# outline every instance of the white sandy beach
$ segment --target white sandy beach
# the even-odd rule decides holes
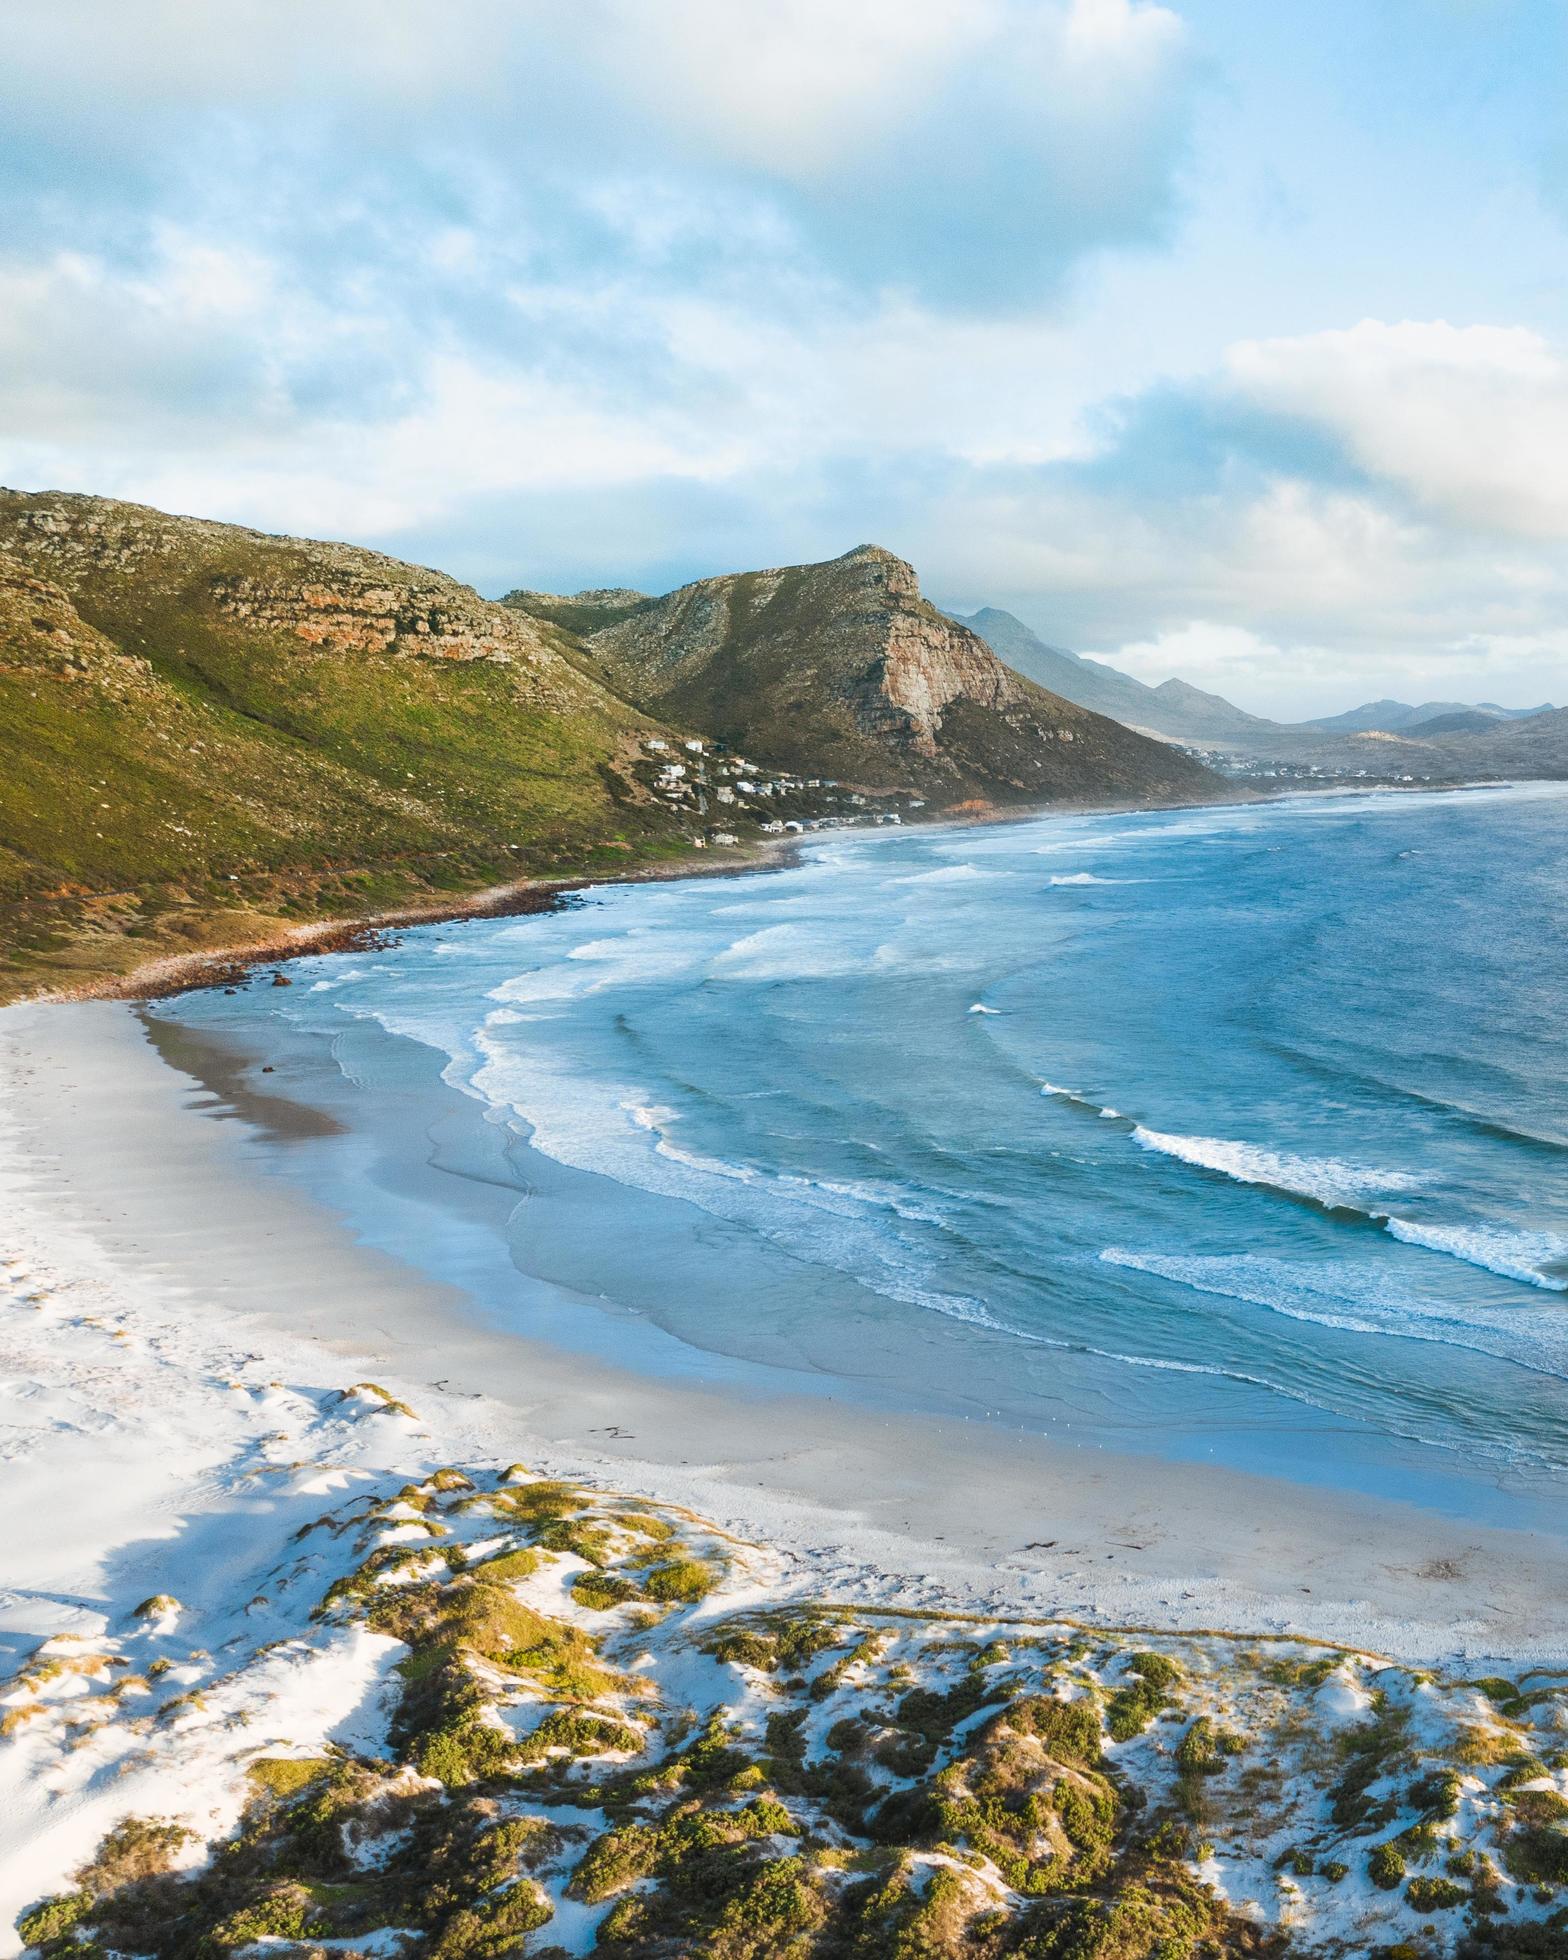
[[[940,1419],[872,1417],[824,1398],[768,1397],[664,1385],[491,1330],[462,1298],[353,1243],[338,1222],[247,1164],[242,1120],[214,1121],[213,1097],[159,1059],[129,1008],[95,1003],[13,1009],[0,1018],[7,1245],[35,1289],[91,1285],[106,1309],[130,1314],[176,1373],[188,1345],[193,1407],[211,1348],[253,1355],[247,1371],[325,1390],[369,1375],[418,1407],[440,1461],[527,1460],[686,1504],[779,1551],[790,1587],[813,1596],[992,1611],[1061,1612],[1116,1623],[1303,1633],[1415,1659],[1504,1657],[1550,1663],[1567,1653],[1568,1552],[1560,1542],[1198,1465],[1173,1465]],[[49,1515],[53,1476],[22,1492],[14,1469],[13,1497],[36,1520],[36,1543],[11,1535],[4,1581],[14,1594],[92,1589],[96,1561],[143,1529],[148,1492],[127,1482],[123,1514],[94,1513],[91,1545],[74,1546],[81,1520]],[[153,1476],[177,1514],[198,1500],[177,1453],[162,1452]],[[46,1393],[79,1393],[64,1355]],[[104,1428],[139,1466],[144,1460],[110,1420]]]

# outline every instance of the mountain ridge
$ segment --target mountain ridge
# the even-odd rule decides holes
[[[1275,725],[1176,677],[1153,687],[1107,664],[1045,642],[1014,615],[995,607],[984,607],[972,614],[951,616],[983,638],[1018,671],[1077,704],[1168,741],[1195,742],[1237,739]]]
[[[613,687],[642,709],[681,721],[765,762],[864,783],[915,790],[932,799],[990,804],[1117,797],[1161,802],[1224,793],[1217,778],[1159,745],[1042,687],[1008,667],[983,639],[924,599],[912,566],[880,546],[860,545],[832,560],[700,579],[652,600],[638,597],[586,636],[586,649]],[[504,602],[553,618],[578,601],[516,592]]]

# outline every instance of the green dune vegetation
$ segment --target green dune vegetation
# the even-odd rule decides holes
[[[248,1949],[303,1956],[333,1950],[449,1960],[577,1953],[650,1960],[704,1952],[719,1960],[1198,1960],[1245,1956],[1568,1956],[1565,1679],[1449,1681],[1377,1658],[1293,1640],[1128,1632],[781,1599],[750,1548],[695,1516],[513,1468],[446,1470],[345,1503],[301,1530],[272,1590],[317,1599],[308,1637],[318,1647],[381,1635],[396,1656],[382,1746],[292,1754],[272,1712],[245,1722],[246,1671],[294,1649],[274,1638],[248,1659],[193,1650],[170,1615],[137,1621],[62,1694],[25,1682],[28,1734],[70,1749],[123,1725],[141,1749],[177,1748],[182,1727],[223,1727],[245,1795],[237,1827],[204,1843],[183,1819],[133,1816],[119,1822],[69,1884],[25,1912],[20,1935],[51,1960],[124,1952],[203,1960]],[[177,1669],[180,1692],[161,1699],[161,1676]]]

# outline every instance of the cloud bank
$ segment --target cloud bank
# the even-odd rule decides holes
[[[1243,37],[1146,0],[603,0],[233,0],[220,11],[193,0],[61,0],[8,21],[9,90],[0,134],[0,477],[92,490],[284,529],[347,535],[446,566],[482,584],[668,583],[706,571],[834,553],[870,535],[913,557],[937,597],[1009,605],[1046,633],[1159,678],[1163,670],[1233,687],[1249,706],[1308,710],[1400,682],[1425,691],[1563,691],[1564,539],[1568,529],[1568,373],[1561,336],[1508,317],[1345,317],[1230,332],[1270,308],[1248,296],[1228,185],[1249,160]],[[1262,201],[1311,214],[1310,183]]]

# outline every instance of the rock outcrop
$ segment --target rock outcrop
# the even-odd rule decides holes
[[[201,610],[244,631],[296,643],[296,648],[499,662],[532,670],[543,683],[567,665],[539,624],[521,612],[496,605],[444,574],[348,545],[295,539],[199,519],[176,517],[143,506],[77,495],[0,492],[0,550],[72,590],[90,590],[101,603],[111,603],[115,591],[178,598],[183,608]]]

